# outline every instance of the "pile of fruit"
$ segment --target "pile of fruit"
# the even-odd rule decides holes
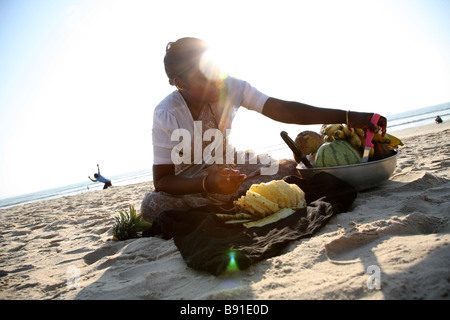
[[[237,214],[215,214],[226,223],[242,223],[246,228],[259,227],[277,221],[288,216],[297,210],[306,207],[305,194],[296,184],[290,184],[282,180],[273,180],[266,183],[254,184],[247,190],[246,194],[237,199],[234,203]]]
[[[327,167],[354,164],[361,162],[366,143],[364,130],[359,128],[350,128],[345,124],[328,124],[321,127],[320,134],[312,131],[304,131],[298,134],[295,140],[297,146],[303,154],[308,155],[316,167]],[[394,136],[386,133],[383,137],[380,130],[374,134],[372,141],[374,145],[371,149],[369,156],[369,161],[380,160],[394,155],[399,146],[403,145],[402,141]]]
[[[286,208],[293,208],[297,209],[305,207],[306,205],[304,192],[295,184],[290,184],[282,180],[273,180],[267,183],[255,184],[254,183],[246,193],[246,194],[235,201],[235,205],[239,208],[241,212],[246,212],[251,214],[257,218],[262,218],[277,212],[281,209]]]

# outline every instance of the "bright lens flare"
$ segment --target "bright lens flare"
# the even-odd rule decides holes
[[[218,54],[212,49],[208,49],[203,55],[200,61],[199,67],[202,72],[208,79],[213,80],[224,80],[227,78],[228,74],[224,68],[224,64],[222,60]]]

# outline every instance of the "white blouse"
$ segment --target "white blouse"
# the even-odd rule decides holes
[[[172,164],[171,151],[180,141],[171,141],[172,132],[177,129],[187,129],[193,138],[194,136],[194,120],[182,96],[178,91],[174,91],[158,104],[154,111],[152,133],[154,165],[167,164]],[[219,127],[222,132],[226,129],[231,129],[231,124],[239,107],[242,106],[248,109],[261,113],[264,105],[269,97],[256,89],[245,81],[230,77],[225,80],[225,98],[214,104],[210,105],[217,118]],[[225,110],[221,116],[219,110]]]

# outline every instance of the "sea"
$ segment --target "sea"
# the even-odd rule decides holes
[[[386,116],[388,121],[387,132],[393,132],[409,128],[421,126],[434,123],[437,116],[440,116],[443,121],[450,121],[450,102],[432,106],[389,115]],[[93,183],[84,181],[47,190],[6,198],[0,198],[0,209],[2,209],[33,202],[51,199],[99,190],[103,188],[103,183]],[[152,181],[152,173],[150,168],[140,170],[109,177],[112,181],[114,186],[120,186]],[[275,153],[288,147],[283,143],[272,145],[264,151],[270,154]]]
[[[90,180],[63,186],[22,195],[4,198],[0,198],[0,209],[3,209],[19,205],[45,200],[63,197],[103,189],[104,184],[91,182],[89,181]],[[121,174],[109,176],[107,177],[111,179],[113,186],[121,186],[135,184],[145,182],[152,181],[152,173],[150,168]]]

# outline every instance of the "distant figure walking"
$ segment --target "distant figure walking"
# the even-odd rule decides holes
[[[94,174],[95,180],[93,180],[89,175],[88,177],[91,181],[96,182],[100,182],[104,183],[104,185],[103,189],[107,189],[108,187],[112,186],[111,180],[104,177],[100,174],[100,169],[98,164],[97,163],[98,172]]]
[[[438,115],[435,119],[436,124],[439,124],[443,122],[442,118]]]

